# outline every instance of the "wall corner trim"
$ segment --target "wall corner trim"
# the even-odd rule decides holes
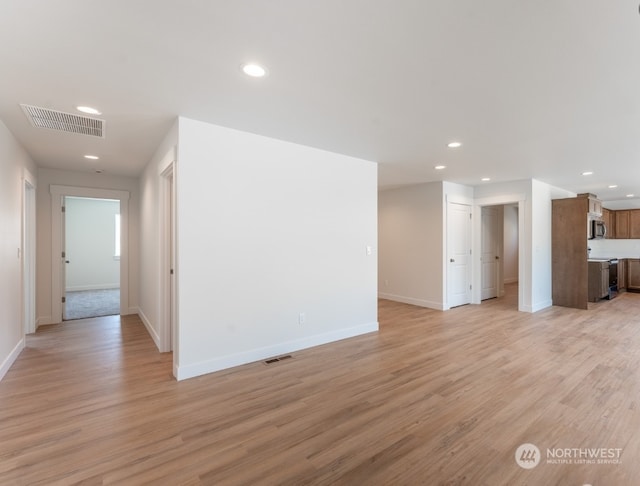
[[[385,293],[379,293],[378,298],[417,306],[427,308],[438,310],[446,310],[449,308],[443,303],[439,302],[420,299],[398,295]]]

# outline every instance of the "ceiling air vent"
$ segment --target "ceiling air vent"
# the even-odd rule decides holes
[[[105,138],[105,120],[67,113],[40,107],[29,105],[21,104],[22,109],[30,122],[34,127],[54,130],[102,138]]]

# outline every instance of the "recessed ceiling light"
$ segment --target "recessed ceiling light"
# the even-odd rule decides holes
[[[588,176],[593,175],[593,172],[591,171],[586,171],[581,174],[584,176]]]
[[[634,194],[627,194],[626,197],[630,198],[634,197]]]
[[[448,147],[451,148],[458,148],[462,146],[462,143],[460,142],[455,141],[447,144]]]
[[[92,160],[98,160],[99,158],[98,156],[92,155],[84,155],[84,158]]]
[[[434,167],[437,170],[442,170],[446,168],[446,166],[444,165],[438,165]]]
[[[480,180],[486,182],[491,180],[491,178],[487,177],[485,177]]]
[[[101,115],[102,113],[98,110],[94,108],[86,106],[77,106],[76,109],[81,112],[88,114],[97,115]]]
[[[611,184],[613,185],[609,185],[608,188],[613,189],[613,188],[617,188],[619,186],[615,184]]]
[[[242,65],[242,71],[247,75],[253,77],[263,77],[267,74],[267,70],[263,67],[257,64],[252,63]]]

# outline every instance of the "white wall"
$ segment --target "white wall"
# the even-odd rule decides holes
[[[379,195],[379,297],[445,311],[448,307],[446,295],[447,283],[446,239],[447,229],[446,223],[447,201],[472,206],[474,192],[472,187],[444,181],[416,185],[381,191]]]
[[[481,206],[490,205],[502,205],[512,203],[518,203],[519,231],[519,266],[518,309],[527,312],[533,312],[532,301],[531,233],[532,229],[531,217],[532,205],[532,180],[521,180],[497,183],[483,184],[475,187],[474,198],[474,203],[476,207],[474,214],[481,215]],[[476,217],[474,221],[474,262],[473,303],[481,303],[480,291],[481,287],[480,257],[481,253],[481,218]]]
[[[523,311],[534,312],[552,305],[551,294],[551,200],[564,197],[574,197],[575,193],[551,186],[535,179],[483,185],[475,187],[476,205],[503,204],[519,201],[519,302],[519,309]]]
[[[178,141],[178,120],[164,138],[152,159],[147,165],[140,177],[140,275],[139,298],[139,314],[157,346],[160,347],[161,322],[161,306],[163,302],[161,294],[161,244],[162,240],[161,229],[161,175],[168,165],[174,161],[176,156],[175,151]]]
[[[72,291],[119,288],[120,261],[115,256],[115,217],[120,211],[120,201],[87,198],[67,197],[65,203],[65,224],[66,238],[65,242],[66,258],[69,262],[66,266],[66,291]]]
[[[601,239],[597,240],[588,240],[588,247],[591,248],[590,257],[593,258],[640,258],[640,239]]]
[[[513,283],[518,282],[518,247],[519,243],[518,234],[518,206],[515,204],[509,204],[504,206],[504,231],[503,236],[504,260],[504,283]]]
[[[371,162],[191,120],[179,118],[179,131],[177,193],[178,257],[178,351],[177,378],[181,379],[377,330],[377,165]],[[305,315],[303,324],[298,323],[301,312]]]
[[[22,270],[22,206],[25,169],[32,174],[36,174],[36,166],[5,125],[0,120],[0,270],[0,340],[0,379],[4,376],[24,346],[24,332],[22,320],[22,296],[21,292]]]
[[[391,300],[442,310],[444,299],[444,270],[442,265],[444,248],[443,230],[444,232],[443,187],[441,181],[387,190],[379,191],[378,217],[379,233],[379,276],[378,281],[379,297]]]
[[[138,312],[139,224],[139,184],[137,178],[113,176],[104,173],[98,174],[90,172],[65,171],[40,168],[38,172],[37,203],[37,229],[38,233],[37,252],[37,306],[38,325],[54,323],[58,320],[53,318],[52,293],[52,230],[51,221],[52,215],[50,185],[58,185],[127,191],[131,194],[128,203],[129,209],[129,223],[128,227],[129,245],[128,293],[129,309],[126,313],[134,313]]]
[[[531,224],[532,248],[531,252],[532,258],[531,262],[532,268],[532,311],[534,312],[552,305],[552,261],[551,232],[553,187],[540,181],[532,180],[532,215]]]

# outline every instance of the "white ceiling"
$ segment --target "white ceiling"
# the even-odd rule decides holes
[[[0,1],[0,117],[40,166],[76,170],[104,169],[106,173],[134,176],[140,173],[175,118],[179,115],[380,162],[380,187],[443,180],[476,186],[484,176],[495,182],[533,178],[576,192],[593,192],[606,201],[625,199],[628,192],[640,196],[640,20],[637,0],[555,0],[551,1],[475,0],[4,0]],[[106,122],[105,140],[31,128],[19,106],[20,102],[72,113],[78,104],[99,107]],[[267,67],[270,75],[260,80],[247,78],[238,67],[246,61],[258,61]],[[87,162],[82,156],[89,152],[101,156],[100,162]],[[453,151],[445,145],[452,140],[462,141],[464,146]],[[448,166],[443,172],[433,169],[437,163]]]

